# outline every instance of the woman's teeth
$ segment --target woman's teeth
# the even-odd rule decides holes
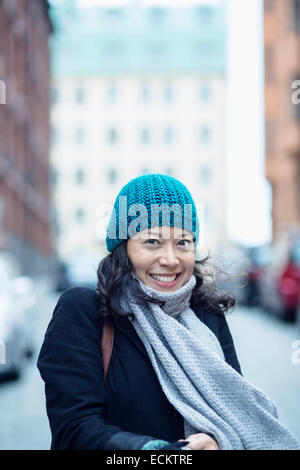
[[[157,280],[163,282],[173,282],[176,278],[176,273],[175,275],[171,277],[172,276],[164,276],[152,275],[150,276]]]

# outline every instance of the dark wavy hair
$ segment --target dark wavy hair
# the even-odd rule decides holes
[[[137,304],[143,304],[147,302],[157,303],[162,307],[164,302],[147,295],[141,288],[137,280],[132,276],[133,270],[133,266],[127,254],[127,241],[125,241],[117,246],[112,253],[103,258],[100,262],[97,271],[97,276],[98,280],[96,289],[99,296],[100,305],[99,310],[100,315],[107,321],[113,323],[117,316],[128,316],[134,319],[134,314],[131,312],[125,312],[120,306],[120,302],[121,295],[124,295],[128,300],[134,298]],[[216,273],[216,269],[208,264],[209,255],[200,261],[196,259],[193,273],[196,278],[196,285],[193,289],[190,302],[191,308],[197,306],[222,315],[235,305],[235,299],[232,294],[220,290],[215,281]]]

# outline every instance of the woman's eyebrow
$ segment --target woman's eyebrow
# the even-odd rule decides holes
[[[180,236],[176,237],[173,238],[177,239],[187,237],[187,238],[189,237],[193,238],[192,237],[191,235],[186,233],[182,233],[181,236],[180,238]],[[162,234],[155,232],[151,232],[147,235],[150,236],[159,236],[157,237],[162,238]]]
[[[181,237],[180,236],[180,235],[176,236],[175,238],[181,238],[185,237],[187,238],[193,236],[190,234],[185,232],[184,231],[181,235]]]

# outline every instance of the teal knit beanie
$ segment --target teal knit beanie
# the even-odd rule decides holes
[[[195,247],[199,238],[199,223],[195,204],[190,193],[183,183],[173,177],[161,174],[146,174],[133,179],[126,184],[121,190],[116,198],[106,232],[106,248],[110,253],[125,240],[131,237],[138,232],[157,226],[167,225],[173,227],[185,228],[188,231],[192,232],[194,236]]]

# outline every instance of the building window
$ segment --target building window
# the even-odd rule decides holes
[[[207,6],[201,6],[197,7],[197,15],[196,15],[198,19],[201,23],[205,24],[213,19],[215,13],[215,9],[213,7]]]
[[[211,140],[211,131],[209,127],[207,126],[203,126],[200,130],[200,141],[205,144],[210,142]]]
[[[150,98],[150,90],[148,85],[144,85],[141,87],[140,94],[141,101],[145,103],[149,102]]]
[[[78,104],[82,104],[84,102],[85,98],[84,90],[80,87],[76,90],[75,96],[76,100],[76,101]]]
[[[119,136],[118,137],[118,132],[115,128],[111,128],[108,130],[107,137],[109,144],[114,145],[117,143]]]
[[[59,99],[59,92],[57,88],[52,88],[51,91],[51,104],[57,104],[57,103]]]
[[[164,135],[163,133],[165,143],[168,144],[169,144],[173,143],[174,139],[174,132],[172,128],[171,127],[167,127],[164,131]]]
[[[60,223],[60,219],[59,214],[57,209],[52,208],[52,210],[50,210],[50,216],[53,222],[53,224],[54,232],[57,237],[61,236],[62,232],[62,227]]]
[[[114,168],[110,168],[112,169],[109,169],[108,174],[108,180],[110,184],[112,184],[116,183],[117,179],[117,172]]]
[[[84,221],[85,217],[85,212],[82,208],[78,208],[75,212],[75,215],[77,222],[81,224]]]
[[[265,11],[266,11],[270,12],[274,10],[274,8],[275,0],[264,0],[264,7]]]
[[[210,184],[212,177],[212,172],[210,167],[208,166],[204,166],[204,167],[200,169],[200,180],[201,184],[206,185]]]
[[[84,142],[85,138],[85,130],[82,128],[80,127],[76,129],[75,134],[76,142],[80,144],[82,144]]]
[[[54,186],[58,184],[58,173],[57,169],[53,168],[51,168],[50,171],[50,183],[53,187]]]
[[[201,102],[207,102],[211,101],[212,95],[212,91],[211,86],[207,85],[201,85],[200,88],[200,98]]]
[[[275,125],[274,121],[272,121],[268,120],[266,123],[266,155],[269,156],[273,154],[275,146]]]
[[[59,130],[55,127],[52,127],[51,130],[51,143],[52,145],[56,145],[60,139],[60,134]]]
[[[167,12],[166,9],[158,7],[154,7],[150,9],[150,17],[153,22],[155,22],[155,25],[159,25],[160,26],[164,21],[166,17]]]
[[[166,85],[164,91],[164,98],[167,103],[168,103],[172,102],[174,98],[174,94],[173,87],[170,85]]]
[[[113,103],[117,101],[118,95],[118,90],[116,86],[115,85],[111,85],[108,87],[107,94],[107,100],[111,103]]]
[[[292,15],[293,27],[294,29],[297,33],[300,32],[300,0],[292,0]]]
[[[124,10],[121,8],[108,8],[104,11],[106,18],[107,16],[107,20],[117,20],[122,18],[124,14]]]
[[[142,128],[140,132],[140,139],[143,144],[149,144],[151,138],[151,134],[149,129],[147,128]]]
[[[76,172],[75,177],[76,181],[78,184],[82,184],[84,182],[85,178],[85,173],[82,169],[78,169]]]
[[[272,46],[266,46],[265,49],[265,73],[266,81],[270,82],[274,80],[274,50]]]

